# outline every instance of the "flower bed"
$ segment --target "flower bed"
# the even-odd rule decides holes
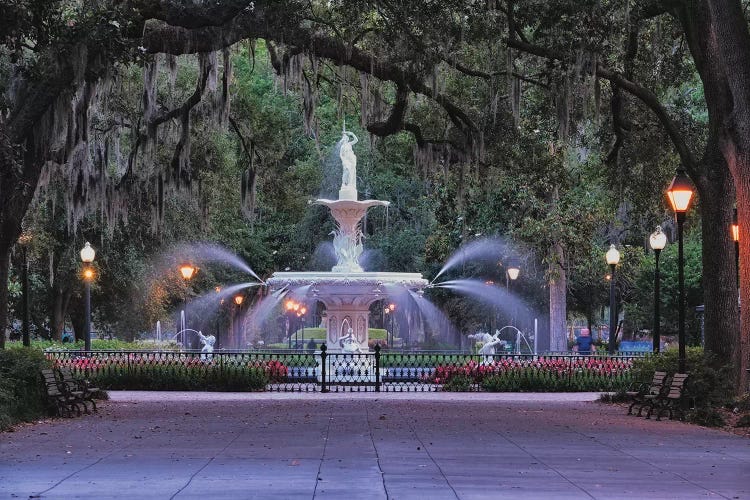
[[[63,366],[83,375],[99,387],[117,390],[190,390],[213,391],[254,391],[263,390],[267,384],[283,382],[288,374],[288,368],[279,360],[259,360],[231,359],[208,356],[178,355],[171,353],[110,353],[105,357],[92,357],[80,356],[54,359],[55,366]]]
[[[478,363],[472,360],[463,364],[438,365],[428,378],[430,382],[443,385],[444,390],[468,390],[476,386],[490,392],[507,392],[526,391],[549,392],[602,391],[615,391],[625,389],[631,381],[630,369],[632,364],[630,360],[606,358],[581,357],[522,359],[501,359],[485,363]]]

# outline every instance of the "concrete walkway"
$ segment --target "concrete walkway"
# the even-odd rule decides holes
[[[621,407],[595,403],[596,394],[488,394],[432,393],[278,394],[114,392],[97,415],[47,421],[0,434],[0,498],[161,498],[240,499],[339,498],[344,499],[603,498],[713,498],[750,498],[750,440],[716,431],[671,421],[658,422],[625,416]]]

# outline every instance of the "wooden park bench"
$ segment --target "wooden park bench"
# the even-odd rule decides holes
[[[669,413],[669,419],[672,419],[675,413],[680,413],[681,417],[685,415],[682,407],[685,384],[688,374],[676,373],[672,377],[668,386],[658,395],[652,398],[648,398],[646,404],[640,408],[649,407],[646,418],[650,418],[653,411],[656,410],[657,420],[661,419],[662,414]]]
[[[632,386],[626,391],[626,395],[631,401],[628,410],[628,415],[633,414],[634,407],[639,406],[639,417],[641,408],[645,405],[649,398],[659,395],[663,389],[667,378],[667,373],[663,371],[655,371],[651,382],[637,383]]]
[[[76,393],[80,398],[87,413],[88,413],[88,408],[86,407],[86,403],[90,403],[94,412],[96,412],[97,408],[94,399],[101,390],[97,387],[93,387],[88,380],[75,377],[70,369],[66,367],[61,367],[57,369],[60,376],[60,381],[72,392]]]
[[[43,376],[48,400],[54,407],[57,415],[72,417],[74,410],[80,417],[81,411],[79,404],[85,406],[80,397],[67,390],[65,385],[62,384],[52,369],[42,369],[41,371]]]

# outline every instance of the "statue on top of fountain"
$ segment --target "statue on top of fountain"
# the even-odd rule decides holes
[[[342,138],[339,142],[339,153],[342,164],[342,179],[341,188],[339,192],[339,199],[348,200],[357,200],[357,196],[356,177],[357,179],[356,166],[357,158],[353,151],[352,147],[359,141],[354,132],[346,131],[344,127],[342,134]]]

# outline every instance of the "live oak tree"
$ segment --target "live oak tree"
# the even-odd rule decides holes
[[[747,110],[739,103],[746,102],[747,93],[741,83],[748,73],[744,54],[750,54],[747,24],[739,1],[639,1],[626,6],[596,2],[552,2],[541,4],[510,3],[506,10],[513,21],[508,36],[508,45],[522,53],[542,58],[564,68],[580,67],[582,59],[587,70],[598,79],[609,81],[611,89],[610,104],[616,138],[611,157],[615,160],[629,129],[625,95],[631,96],[653,112],[670,138],[681,163],[696,185],[701,208],[703,244],[703,272],[712,278],[705,280],[706,324],[706,347],[733,365],[737,389],[744,387],[749,352],[747,346],[750,331],[746,325],[741,331],[736,296],[733,251],[728,229],[732,219],[732,207],[735,191],[741,229],[747,225],[750,177],[743,154],[743,117]],[[653,66],[644,65],[654,47],[654,30],[664,29],[680,43],[672,50],[679,55],[683,42],[702,81],[708,120],[703,140],[698,140],[674,110],[660,96],[658,92],[674,82],[654,80]],[[745,298],[750,290],[747,280],[741,280],[741,297]],[[746,247],[742,247],[740,262],[747,262]],[[571,107],[565,101],[561,107],[564,114]]]
[[[21,224],[32,198],[49,176],[63,175],[69,187],[66,207],[73,230],[90,206],[99,206],[104,218],[115,221],[124,215],[125,200],[135,192],[151,192],[157,201],[154,207],[156,224],[163,215],[163,200],[170,189],[189,189],[194,178],[189,161],[191,114],[211,90],[220,96],[210,108],[225,120],[229,69],[227,48],[238,41],[262,38],[284,49],[276,52],[280,71],[288,77],[308,78],[298,70],[303,57],[324,58],[394,83],[398,90],[392,118],[368,124],[374,133],[386,135],[408,127],[423,145],[429,142],[418,125],[403,123],[406,92],[416,92],[435,100],[445,110],[469,146],[475,143],[473,121],[445,96],[423,82],[426,68],[382,60],[357,47],[357,37],[375,30],[376,26],[365,26],[360,33],[339,33],[331,20],[361,26],[368,15],[366,4],[347,6],[290,1],[266,3],[230,0],[223,2],[185,4],[166,1],[96,2],[16,2],[0,6],[0,17],[7,20],[0,29],[3,55],[2,77],[4,94],[0,135],[0,324],[7,324],[7,282],[10,251],[21,233]],[[198,53],[199,69],[194,91],[180,105],[165,109],[157,99],[154,84],[159,63],[157,54],[167,54],[166,65],[173,65],[172,56]],[[143,97],[143,114],[137,122],[126,122],[117,112],[109,91],[125,65],[134,62],[144,63],[146,86]],[[151,156],[157,140],[173,145],[173,155],[166,168],[158,169]],[[112,149],[127,134],[127,159],[115,166],[114,176],[108,170]],[[251,188],[253,172],[249,168],[247,183]],[[252,144],[248,143],[248,157],[253,160]],[[310,117],[313,107],[305,107]]]

